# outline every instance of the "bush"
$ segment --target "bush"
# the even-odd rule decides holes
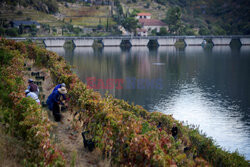
[[[2,48],[0,48],[0,62],[1,66],[4,65],[9,65],[10,61],[13,57],[14,56]]]
[[[161,27],[160,29],[160,33],[159,31],[158,35],[163,36],[167,35],[168,33],[165,27]]]
[[[97,30],[103,30],[104,28],[104,26],[99,24],[97,27]]]
[[[148,1],[145,7],[144,5],[145,8],[149,8],[150,7],[150,3]]]
[[[18,29],[14,28],[9,28],[11,29],[6,29],[5,32],[6,35],[9,36],[14,37],[18,36]]]
[[[5,29],[2,27],[0,27],[0,36],[4,36],[5,34]]]
[[[27,51],[34,53],[31,48],[27,47],[22,43],[16,43],[10,40],[0,39],[0,60],[2,65],[0,67],[0,117],[1,125],[5,125],[6,131],[24,141],[27,152],[26,156],[29,161],[25,160],[25,164],[29,166],[37,166],[38,163],[40,167],[41,166],[65,166],[65,161],[63,157],[62,152],[57,149],[54,144],[51,143],[50,138],[49,131],[51,128],[51,123],[47,117],[47,113],[42,110],[40,105],[37,104],[34,100],[29,98],[25,98],[23,92],[25,88],[24,81],[23,71],[24,59],[27,58]]]
[[[205,27],[201,27],[199,31],[199,34],[202,35],[209,35],[210,33],[210,31]]]
[[[15,14],[19,15],[23,15],[23,12],[21,11],[19,11]]]

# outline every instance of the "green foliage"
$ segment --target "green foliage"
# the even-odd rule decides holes
[[[36,35],[38,30],[35,25],[31,25],[30,30],[32,36],[35,36]]]
[[[172,34],[178,34],[176,35],[180,34],[182,26],[183,26],[183,24],[181,20],[181,9],[178,7],[174,7],[169,9],[168,10],[166,14],[165,22],[167,23],[169,28],[169,32]]]
[[[27,51],[34,53],[34,50],[31,50],[32,47],[28,48],[27,49],[24,43],[17,43],[10,40],[0,39],[0,54],[1,58],[0,77],[0,120],[1,124],[5,125],[7,132],[25,141],[25,146],[27,149],[28,154],[26,156],[27,158],[24,162],[25,165],[36,166],[38,164],[42,166],[65,166],[65,161],[61,152],[51,143],[49,133],[52,125],[47,116],[47,113],[42,110],[40,105],[37,104],[33,99],[29,98],[25,98],[24,93],[23,94],[25,88],[24,81],[24,77],[22,72],[24,69],[23,65],[28,52]]]
[[[150,7],[150,3],[148,1],[147,4],[143,7],[148,8]]]
[[[155,0],[156,2],[162,5],[166,5],[167,1],[165,0]]]
[[[43,26],[44,31],[50,31],[50,27],[49,24],[41,24],[42,28]]]
[[[18,11],[17,14],[18,15],[22,15],[24,13],[22,11]]]
[[[14,37],[18,36],[18,30],[15,28],[10,28],[5,30],[5,34],[8,36]]]
[[[226,166],[241,167],[245,167],[249,165],[247,161],[245,161],[243,157],[238,154],[237,152],[231,153],[226,152],[214,144],[214,141],[210,138],[209,138],[204,135],[200,135],[198,129],[194,129],[192,130],[188,130],[188,134],[190,138],[191,141],[197,150],[197,154],[204,157],[206,159],[210,161],[215,166]]]
[[[99,24],[97,27],[98,30],[103,30],[104,28],[104,26]]]
[[[165,27],[162,27],[161,26],[160,31],[157,35],[161,36],[165,36],[169,34],[168,33]]]
[[[183,35],[195,35],[195,33],[193,29],[189,27],[185,26],[187,27],[184,27],[182,31],[180,33]]]
[[[210,33],[210,31],[205,27],[201,27],[199,31],[199,34],[202,35],[209,35]]]
[[[73,28],[73,33],[78,35],[81,31],[81,28],[77,27],[75,28]]]
[[[122,23],[122,26],[130,32],[134,32],[138,26],[138,20],[137,20],[133,17],[128,17],[124,19]]]
[[[4,65],[9,65],[10,61],[14,56],[2,48],[0,48],[0,62],[1,66]]]
[[[214,25],[212,28],[212,34],[215,35],[225,35],[226,33],[226,31],[222,28],[220,28],[222,27],[218,25]]]
[[[157,29],[153,29],[151,32],[151,35],[156,36],[157,34]]]
[[[223,35],[225,34],[230,35],[243,34],[248,35],[250,34],[249,29],[249,16],[246,14],[249,13],[249,0],[242,0],[238,1],[232,0],[225,1],[211,0],[206,1],[202,0],[195,0],[191,1],[183,0],[155,0],[155,2],[160,4],[172,8],[179,7],[187,14],[182,17],[182,19],[186,24],[190,24],[196,26],[194,27],[199,27],[203,26],[207,27],[208,25],[213,26],[215,25],[221,28],[216,27],[214,31],[209,31],[209,34],[214,34]],[[202,20],[206,20],[207,23],[201,22],[195,18],[199,18]],[[202,30],[201,34],[202,33],[207,32]],[[215,22],[220,22],[219,24]],[[185,31],[182,32],[185,34]]]

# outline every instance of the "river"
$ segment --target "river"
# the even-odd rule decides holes
[[[119,47],[105,47],[101,49],[94,49],[91,47],[78,47],[73,49],[57,48],[46,48],[49,50],[56,52],[67,60],[68,63],[75,66],[74,70],[83,82],[87,83],[103,94],[109,91],[114,97],[126,100],[130,103],[138,104],[150,111],[159,111],[166,114],[173,114],[174,118],[189,124],[193,124],[199,126],[200,130],[214,139],[216,143],[227,150],[234,151],[236,150],[250,161],[250,46],[236,46],[216,46],[208,48],[204,48],[200,46],[188,46],[184,48],[177,48],[173,46],[162,46],[157,48],[139,47],[132,47],[129,49],[123,49]]]

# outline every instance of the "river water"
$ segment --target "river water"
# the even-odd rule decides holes
[[[101,49],[94,49],[91,47],[78,47],[73,49],[57,48],[46,48],[55,52],[64,57],[70,64],[75,66],[74,70],[84,83],[88,82],[90,86],[96,86],[95,88],[103,94],[108,91],[115,97],[126,100],[130,103],[138,104],[150,111],[158,111],[168,114],[172,114],[178,120],[199,126],[201,130],[214,139],[216,143],[227,150],[233,151],[237,150],[249,160],[250,158],[250,46],[215,46],[211,48],[204,48],[200,46],[190,46],[180,49],[170,46],[156,48],[140,47],[132,47],[129,49],[123,49],[119,47],[105,47]]]

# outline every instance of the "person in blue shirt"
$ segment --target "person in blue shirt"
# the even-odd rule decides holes
[[[52,93],[59,89],[60,88],[65,87],[66,89],[66,87],[65,83],[61,83],[63,84],[59,84],[54,88]],[[62,96],[65,101],[66,99],[66,98],[64,94]]]
[[[48,98],[46,102],[47,104],[49,109],[52,110],[54,117],[55,121],[58,122],[61,120],[61,117],[59,104],[62,104],[63,106],[63,102],[61,101],[61,97],[67,93],[67,91],[65,87],[60,87],[62,88],[59,88],[51,93]]]

